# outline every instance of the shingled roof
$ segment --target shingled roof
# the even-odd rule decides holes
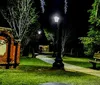
[[[4,27],[0,27],[0,31],[12,31],[12,29],[10,28]]]

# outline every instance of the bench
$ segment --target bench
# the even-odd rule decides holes
[[[96,64],[100,64],[100,52],[99,51],[96,53],[94,53],[93,60],[89,60],[89,61],[93,66],[94,70],[96,68]]]

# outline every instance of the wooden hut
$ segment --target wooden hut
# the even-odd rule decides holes
[[[0,65],[2,66],[6,66],[7,70],[10,66],[13,66],[15,69],[16,67],[19,63],[20,53],[20,43],[15,40],[14,39],[13,35],[12,34],[12,30],[9,28],[0,27]]]

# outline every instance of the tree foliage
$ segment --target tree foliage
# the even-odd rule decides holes
[[[80,39],[84,45],[84,53],[87,55],[93,55],[95,51],[96,52],[99,50],[100,50],[100,49],[99,49],[98,49],[100,45],[100,0],[95,0],[92,6],[92,10],[91,8],[88,12],[90,13],[89,21],[90,25],[89,31],[87,33],[87,37],[81,37]]]
[[[32,0],[13,0],[15,1],[12,0],[8,0],[8,2],[7,9],[5,9],[1,10],[1,12],[4,17],[7,21],[12,29],[13,29],[14,37],[20,40],[21,42],[23,40],[26,35],[29,31],[30,28],[29,28],[31,24],[34,24],[37,20],[37,14],[35,12],[35,8],[32,8],[33,2],[32,4]]]
[[[69,28],[63,28],[62,31],[62,41],[61,45],[62,47],[61,51],[62,55],[65,53],[65,49],[66,45],[67,44],[72,41],[71,40],[70,38],[71,38],[72,29],[68,27]]]
[[[96,48],[97,50],[97,46],[100,46],[100,31],[99,30],[90,28],[87,34],[87,37],[81,37],[80,39],[81,41],[84,45],[84,52],[86,55],[90,55],[97,51]]]
[[[84,45],[84,54],[89,56],[94,52],[93,45],[93,39],[88,37],[84,37],[80,38],[80,39]]]
[[[92,7],[93,8],[88,11],[90,13],[89,22],[92,24],[90,25],[100,26],[100,0],[95,0],[92,6]]]
[[[46,37],[48,41],[52,41],[54,44],[54,33],[49,31],[50,30],[44,29],[44,32]]]

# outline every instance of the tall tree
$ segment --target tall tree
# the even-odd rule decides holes
[[[20,40],[18,41],[22,41],[25,37],[27,33],[28,33],[30,28],[29,27],[30,25],[35,23],[37,20],[37,14],[35,12],[35,8],[32,7],[33,3],[32,0],[13,0],[15,1],[11,0],[8,0],[8,2],[7,9],[5,9],[1,10],[1,12],[3,16],[7,21],[12,29],[13,29],[14,37],[18,39]]]
[[[62,56],[64,56],[65,50],[65,45],[71,41],[70,37],[71,38],[72,29],[70,28],[65,28],[67,29],[63,29],[62,32],[62,44],[61,42],[62,48],[61,50]]]
[[[100,50],[100,49],[97,48],[100,46],[99,42],[100,44],[100,0],[94,0],[94,2],[92,6],[92,10],[91,8],[88,12],[90,13],[89,21],[90,25],[89,31],[87,33],[87,37],[83,37],[79,38],[81,39],[83,44],[84,44],[84,47],[85,51],[84,52],[85,54],[90,56],[91,54],[93,56],[96,51]]]

